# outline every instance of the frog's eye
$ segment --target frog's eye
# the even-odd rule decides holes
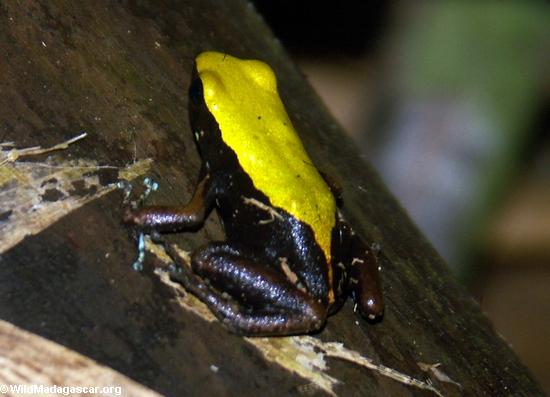
[[[258,85],[265,89],[269,91],[276,91],[276,78],[274,73],[270,66],[263,62],[255,60],[243,61],[245,71],[249,77],[253,79]]]
[[[217,98],[227,95],[225,84],[223,77],[219,75],[219,73],[206,70],[200,73],[199,76],[202,83],[202,93],[201,91],[202,99],[208,102],[214,100]]]

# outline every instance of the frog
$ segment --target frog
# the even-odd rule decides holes
[[[275,73],[267,63],[253,59],[242,59],[217,51],[205,51],[196,56],[189,88],[188,103],[189,119],[195,142],[202,160],[195,191],[187,204],[178,206],[143,206],[125,209],[124,223],[145,232],[164,233],[200,230],[211,211],[217,211],[226,240],[211,242],[192,251],[186,264],[170,255],[179,266],[172,274],[173,279],[206,304],[212,313],[233,333],[250,336],[283,336],[318,332],[325,326],[328,317],[337,311],[349,296],[355,301],[354,308],[370,322],[378,322],[383,318],[384,306],[377,249],[354,231],[341,212],[342,191],[334,181],[316,168],[292,123],[279,94]]]

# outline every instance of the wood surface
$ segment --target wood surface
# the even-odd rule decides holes
[[[329,342],[342,342],[347,350],[420,380],[429,379],[444,396],[536,396],[544,393],[466,291],[454,279],[441,258],[419,232],[353,144],[327,112],[301,74],[250,4],[236,0],[46,2],[4,0],[0,5],[0,142],[14,142],[3,150],[39,146],[46,149],[86,131],[86,137],[61,150],[6,161],[0,167],[0,319],[71,349],[166,396],[257,396],[339,395],[344,396],[432,396],[434,392],[405,385],[361,366],[329,356]],[[344,212],[357,231],[382,247],[381,258],[387,310],[383,322],[373,325],[361,320],[348,302],[313,339],[325,345],[307,339],[273,338],[268,341],[243,338],[229,333],[180,290],[153,270],[162,263],[162,255],[148,254],[144,271],[138,273],[130,268],[137,255],[135,237],[120,223],[123,194],[114,184],[119,178],[132,179],[137,187],[145,175],[152,177],[161,185],[148,202],[152,204],[174,204],[187,202],[196,182],[200,161],[189,129],[186,94],[194,57],[203,50],[219,50],[241,57],[263,59],[275,69],[286,108],[316,165],[343,187]],[[201,231],[171,236],[171,241],[186,249],[224,237],[214,213]],[[293,357],[278,359],[291,345],[297,349]],[[330,378],[338,381],[325,388],[317,383]],[[306,368],[325,378],[306,375]]]
[[[160,395],[142,386],[120,374],[62,346],[30,333],[3,321],[0,321],[0,355],[2,362],[0,369],[0,392],[4,394],[17,395],[45,395],[49,394],[74,395],[98,394],[112,396],[120,396],[124,392],[125,396],[159,397]]]

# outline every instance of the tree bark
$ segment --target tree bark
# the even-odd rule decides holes
[[[147,397],[159,397],[160,395],[140,385],[120,374],[72,351],[40,337],[22,330],[4,321],[0,321],[0,355],[2,359],[2,365],[0,369],[0,392],[11,395],[52,394],[74,395],[99,394],[114,396],[121,395],[124,389],[124,395]]]
[[[130,267],[137,253],[135,241],[121,222],[122,191],[114,186],[115,181],[151,175],[161,186],[148,203],[181,204],[189,200],[201,165],[188,125],[186,94],[195,55],[204,50],[217,50],[241,57],[262,59],[274,67],[288,112],[314,162],[343,186],[344,213],[359,233],[380,244],[386,307],[385,320],[372,326],[354,314],[349,301],[313,339],[324,342],[341,342],[348,349],[417,379],[429,379],[446,396],[536,396],[544,393],[470,297],[451,275],[444,262],[417,230],[368,164],[328,113],[250,4],[238,0],[221,2],[212,0],[97,2],[45,1],[3,1],[0,5],[0,142],[12,141],[18,147],[51,147],[85,131],[87,136],[62,150],[12,159],[0,166],[0,318],[28,331],[58,343],[111,368],[164,395],[328,395],[434,395],[432,391],[402,384],[356,364],[329,358],[328,345],[317,345],[309,339],[291,338],[247,339],[229,333],[189,296],[154,271],[154,266],[162,263],[162,253],[148,254],[144,271],[136,272]],[[171,236],[171,241],[188,249],[224,237],[214,214],[200,231]],[[281,358],[290,346],[298,346],[294,356]],[[319,384],[330,379],[340,380],[325,387]],[[423,365],[441,363],[438,368]]]

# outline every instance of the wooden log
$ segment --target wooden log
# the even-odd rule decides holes
[[[30,333],[3,321],[0,321],[0,353],[2,365],[0,369],[0,392],[4,395],[45,395],[49,394],[74,395],[99,394],[111,396],[123,396],[159,397],[160,395],[138,384],[125,376],[120,374],[62,346]]]
[[[327,112],[251,5],[239,0],[221,2],[210,0],[121,2],[21,1],[5,0],[0,6],[0,142],[14,142],[3,149],[39,146],[46,149],[85,132],[87,136],[62,150],[6,160],[0,167],[0,319],[65,346],[115,370],[156,391],[169,396],[192,395],[392,395],[435,395],[432,391],[400,383],[373,370],[330,356],[363,357],[418,379],[430,379],[445,396],[536,396],[544,393],[505,342],[496,333],[475,302],[453,278],[443,261],[417,230],[368,164]],[[231,335],[201,306],[153,268],[163,263],[163,253],[152,246],[142,273],[130,269],[136,255],[135,242],[120,222],[122,194],[114,182],[149,175],[161,184],[150,203],[175,204],[189,200],[200,164],[187,119],[187,88],[195,54],[214,49],[245,58],[259,58],[271,64],[279,79],[280,91],[292,119],[315,163],[344,187],[345,214],[359,232],[382,246],[381,258],[387,309],[383,322],[372,326],[354,314],[350,303],[329,320],[325,329],[313,337],[253,339]],[[201,231],[173,236],[171,241],[187,249],[224,237],[214,214]],[[342,342],[346,349],[331,343]]]

